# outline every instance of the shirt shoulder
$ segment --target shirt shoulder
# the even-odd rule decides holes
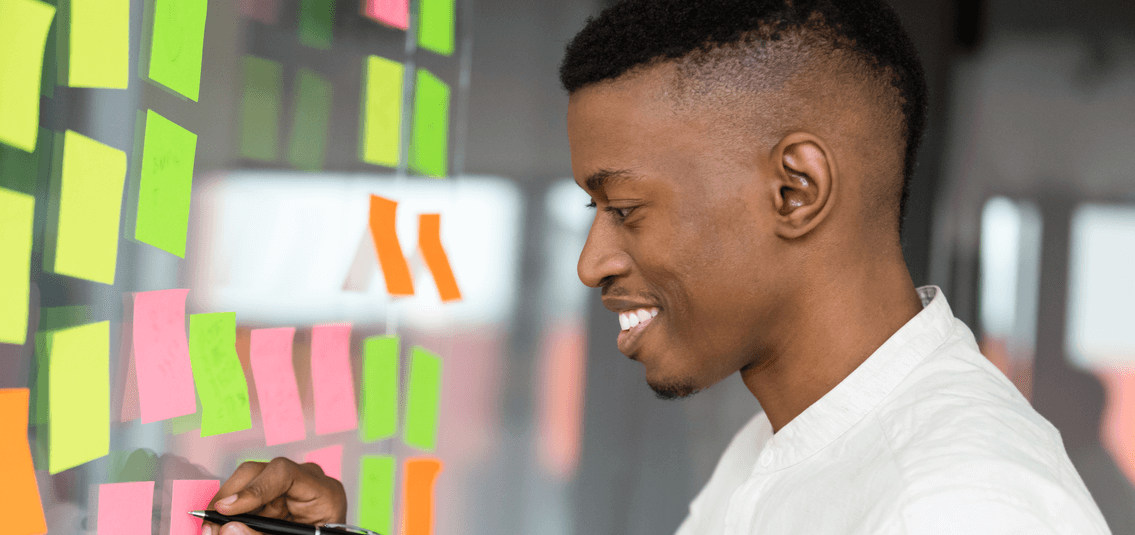
[[[690,535],[722,532],[724,517],[723,510],[736,488],[742,484],[752,473],[758,457],[764,446],[772,435],[771,426],[763,411],[759,411],[736,433],[721,456],[709,480],[690,504],[687,516],[677,532],[678,535]]]

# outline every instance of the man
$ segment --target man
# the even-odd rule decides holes
[[[737,372],[763,409],[736,435],[679,529],[679,534],[820,533],[1107,533],[1107,526],[1064,451],[1059,434],[978,351],[971,332],[953,316],[943,294],[934,286],[915,289],[901,253],[900,236],[905,199],[924,122],[925,87],[919,61],[895,14],[879,0],[625,0],[592,19],[567,48],[560,76],[570,95],[568,117],[573,173],[597,211],[577,269],[584,284],[601,289],[604,305],[619,315],[618,349],[643,365],[647,383],[661,398],[684,398]],[[249,510],[269,501],[272,513],[292,510],[290,488],[306,489],[298,496],[340,507],[341,489],[331,499],[315,491],[321,473],[281,460],[239,469],[218,496],[239,492],[224,513]]]

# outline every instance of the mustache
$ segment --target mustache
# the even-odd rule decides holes
[[[658,303],[661,301],[657,296],[650,292],[634,293],[623,287],[614,285],[612,280],[611,283],[605,284],[601,283],[600,291],[601,297],[612,298],[621,298]]]

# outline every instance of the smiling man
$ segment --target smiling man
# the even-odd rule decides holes
[[[906,195],[924,122],[926,91],[917,55],[892,10],[877,0],[625,0],[590,20],[567,48],[560,75],[569,96],[568,127],[575,181],[592,196],[595,217],[577,267],[581,281],[601,290],[603,303],[619,316],[618,350],[642,365],[647,383],[661,398],[684,398],[738,373],[762,409],[736,435],[678,531],[681,535],[765,533],[1107,533],[1103,518],[1065,453],[1058,433],[979,352],[967,326],[954,318],[944,295],[935,287],[915,288],[902,256],[900,237]],[[246,463],[223,485],[215,507],[223,513],[258,512],[310,522],[342,521],[347,506],[342,487],[313,466],[279,459],[267,464]]]

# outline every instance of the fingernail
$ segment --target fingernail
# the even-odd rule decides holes
[[[202,535],[213,535],[212,528],[211,526],[204,526],[202,530]]]
[[[217,505],[226,507],[232,505],[237,500],[238,496],[235,494],[227,497],[217,502],[216,506]]]

